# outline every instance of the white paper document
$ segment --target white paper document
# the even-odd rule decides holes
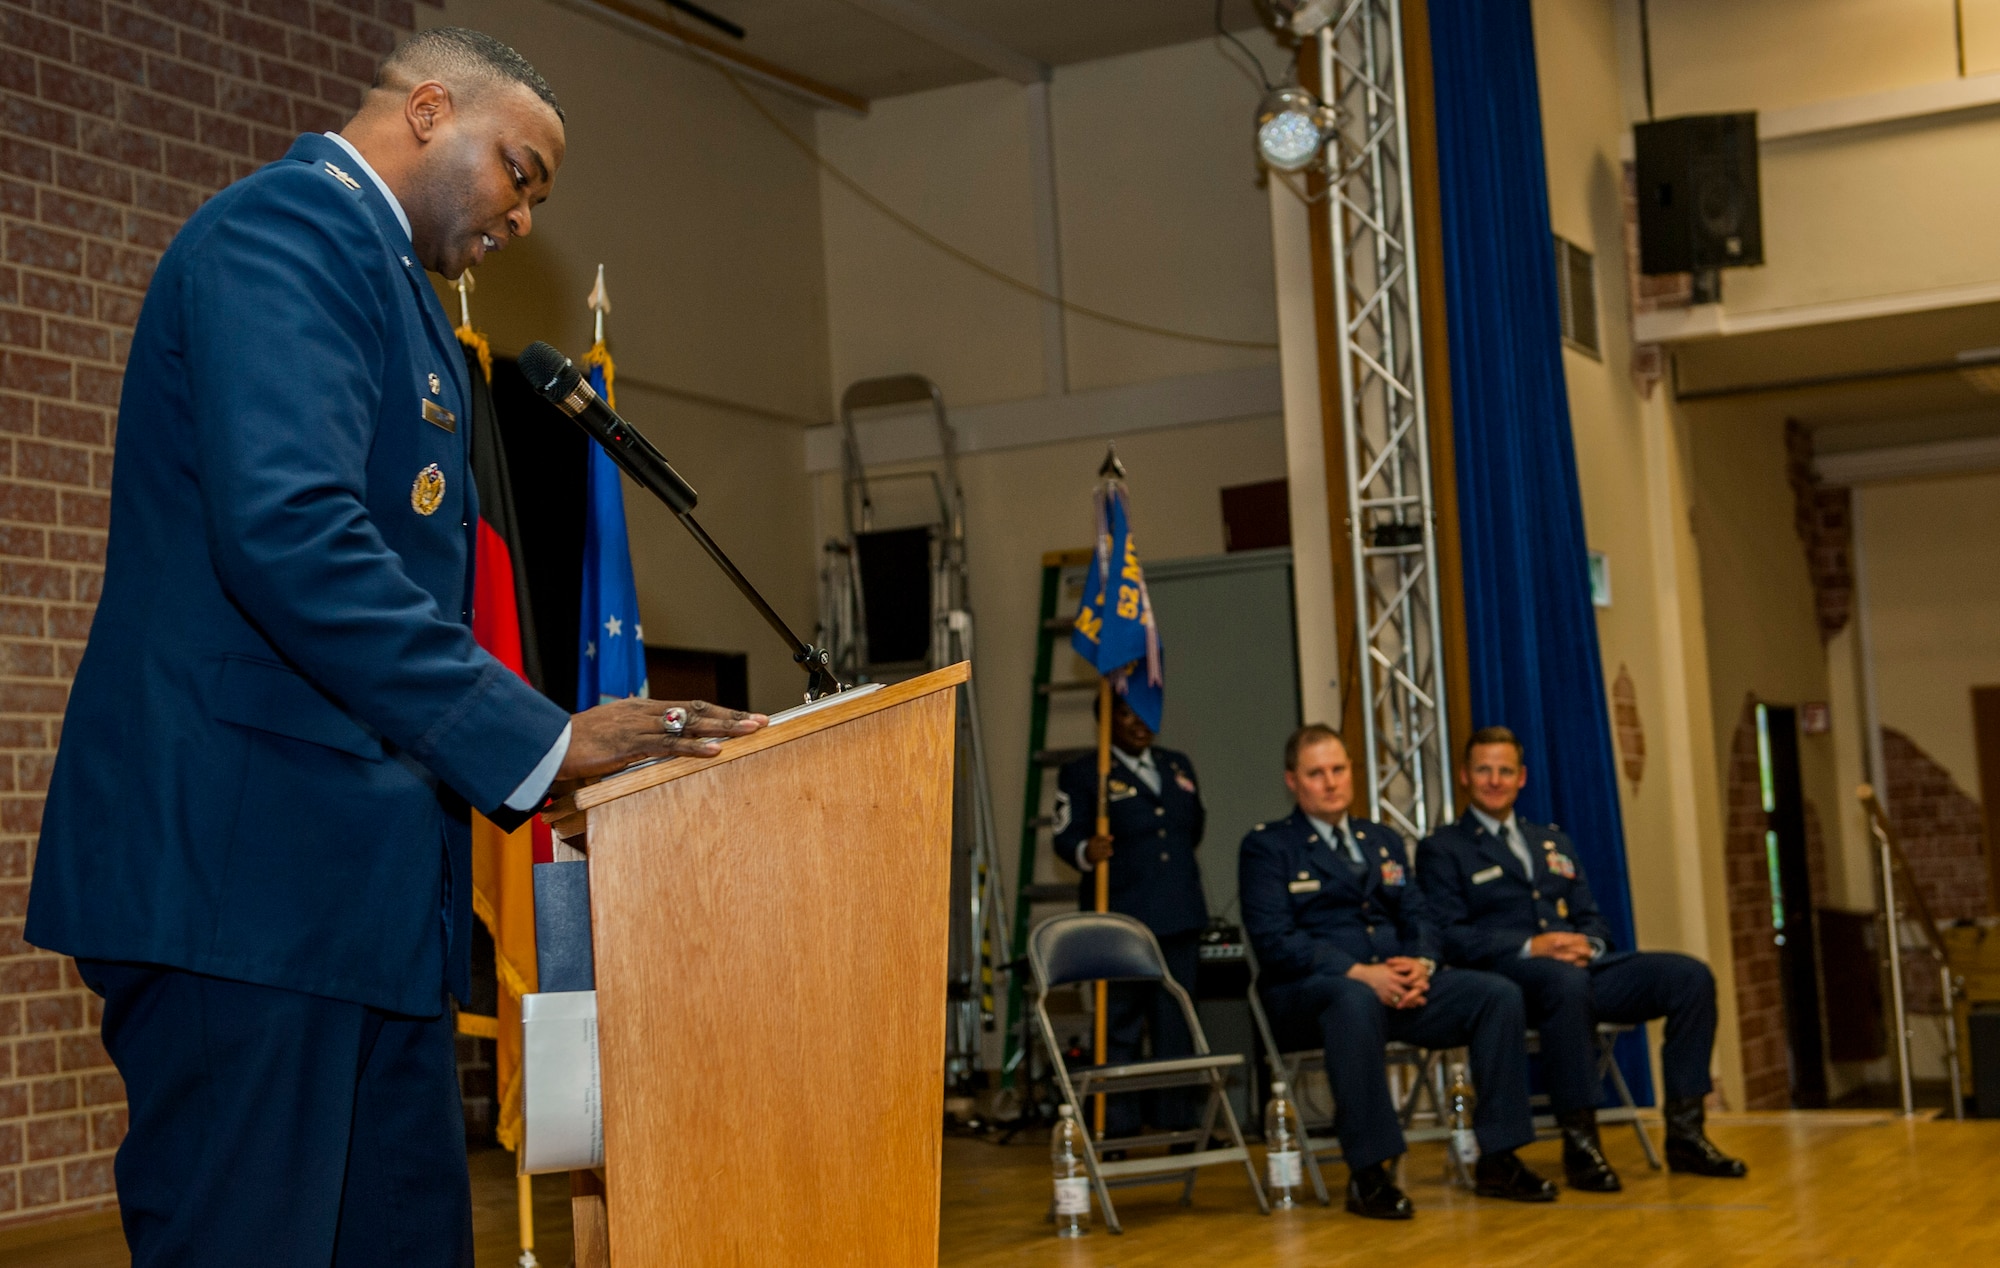
[[[593,1168],[604,1164],[603,1125],[595,991],[533,993],[522,998],[524,1129],[519,1164],[522,1173],[532,1174]]]

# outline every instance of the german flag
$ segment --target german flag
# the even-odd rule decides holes
[[[552,855],[548,829],[537,817],[509,834],[475,813],[473,824],[473,899],[475,911],[493,936],[498,994],[496,1019],[461,1016],[460,1030],[496,1039],[497,1138],[509,1150],[519,1149],[522,1121],[521,997],[537,989],[532,864]],[[470,454],[480,511],[475,548],[473,631],[479,644],[530,683],[539,686],[539,661],[531,623],[524,619],[530,609],[517,520],[490,388],[491,354],[487,340],[467,325],[456,331],[467,358],[471,386]]]

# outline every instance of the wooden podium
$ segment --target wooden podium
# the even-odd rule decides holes
[[[573,1174],[578,1268],[749,1265],[934,1266],[937,1258],[956,694],[970,671],[963,663],[903,683],[840,699],[724,746],[716,758],[672,760],[603,779],[550,810],[559,858],[587,858],[598,1012],[605,1168]]]

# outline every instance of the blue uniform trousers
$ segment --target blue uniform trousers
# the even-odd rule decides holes
[[[1552,1107],[1558,1114],[1598,1106],[1602,1099],[1595,1030],[1598,1023],[1639,1024],[1662,1017],[1666,1019],[1662,1061],[1666,1096],[1669,1100],[1702,1098],[1711,1088],[1709,1067],[1717,1021],[1713,973],[1704,962],[1678,953],[1643,952],[1616,956],[1584,968],[1541,956],[1504,961],[1493,968],[1518,983],[1526,1001],[1528,1024],[1540,1031],[1540,1050]]]
[[[1473,970],[1447,969],[1433,977],[1426,1004],[1416,1009],[1388,1009],[1364,982],[1324,972],[1299,981],[1269,988],[1266,997],[1294,1031],[1307,1018],[1315,1018],[1325,1049],[1325,1065],[1335,1102],[1335,1131],[1350,1169],[1391,1160],[1405,1152],[1405,1143],[1387,1082],[1384,1047],[1391,1040],[1434,1049],[1469,1046],[1471,1077],[1475,1089],[1474,1126],[1482,1152],[1516,1149],[1534,1139],[1524,1052],[1524,1016],[1521,992],[1504,978]]]
[[[80,959],[83,980],[105,999],[103,1039],[126,1084],[131,1125],[114,1164],[121,1210],[134,1268],[256,1264],[261,1268],[472,1267],[473,1259],[469,1188],[451,1014],[415,1019],[356,1004],[155,966]]]
[[[1143,1059],[1142,1034],[1150,1033],[1152,1058],[1167,1058],[1193,1055],[1193,1043],[1179,1006],[1167,990],[1149,983],[1113,982],[1107,990],[1106,1058],[1108,1065]],[[1167,1088],[1109,1096],[1106,1107],[1105,1136],[1132,1136],[1141,1130],[1142,1120],[1161,1130],[1186,1130],[1197,1126],[1204,1090],[1197,1088]],[[1158,938],[1171,976],[1192,998],[1198,969],[1200,930]]]

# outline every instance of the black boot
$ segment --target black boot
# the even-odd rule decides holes
[[[1378,1163],[1360,1168],[1351,1168],[1346,1193],[1346,1210],[1368,1218],[1388,1220],[1409,1220],[1415,1211],[1411,1202],[1395,1183],[1388,1164]]]
[[[1574,1189],[1588,1192],[1611,1193],[1622,1191],[1621,1181],[1603,1153],[1597,1127],[1594,1108],[1586,1108],[1557,1115],[1563,1139],[1563,1164],[1567,1183]]]
[[[1531,1170],[1510,1150],[1482,1152],[1475,1166],[1475,1191],[1478,1195],[1522,1202],[1548,1202],[1556,1200],[1557,1187]]]
[[[1728,1156],[1706,1137],[1704,1130],[1705,1118],[1702,1098],[1671,1099],[1665,1105],[1666,1139],[1666,1159],[1670,1171],[1713,1177],[1740,1178],[1747,1174],[1747,1166],[1743,1161]]]

